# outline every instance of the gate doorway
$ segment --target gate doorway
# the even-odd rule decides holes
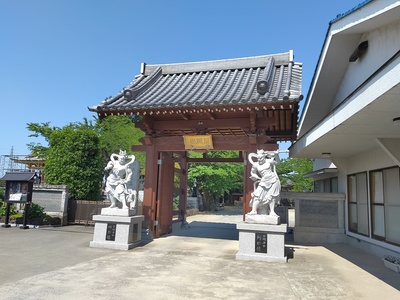
[[[243,200],[246,196],[250,201],[250,196],[253,183],[249,177],[251,164],[247,164],[247,151],[238,151],[238,157],[232,158],[211,158],[207,157],[207,152],[203,154],[203,158],[190,158],[187,151],[155,151],[157,159],[151,159],[148,151],[146,157],[146,179],[144,185],[144,190],[143,213],[145,215],[147,228],[153,233],[154,237],[159,237],[165,234],[171,233],[173,226],[173,210],[174,199],[178,199],[178,211],[186,216],[187,202],[188,172],[189,164],[198,163],[239,163],[244,165],[243,170]],[[250,211],[249,202],[244,200],[242,207],[242,215]],[[153,169],[153,173],[157,175],[148,181],[147,179],[151,171],[150,165]],[[271,144],[267,150],[277,150],[277,145]],[[225,145],[222,150],[238,150],[233,147],[229,147]],[[157,187],[154,191],[152,185]],[[152,164],[155,160],[158,164]],[[153,182],[154,178],[156,178],[157,182]],[[255,147],[253,153],[257,148]]]
[[[240,152],[239,157],[225,158],[208,158],[205,152],[202,158],[194,158],[188,157],[188,152],[168,152],[164,151],[159,153],[158,168],[158,181],[155,206],[155,212],[154,231],[156,237],[166,234],[171,233],[173,227],[174,215],[178,214],[179,222],[186,216],[188,204],[188,173],[189,165],[201,163],[238,163],[243,164],[244,160]],[[245,172],[242,169],[240,176],[241,178]],[[202,196],[203,201],[206,200],[203,194]]]

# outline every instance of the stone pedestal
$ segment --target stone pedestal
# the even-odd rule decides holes
[[[277,214],[277,216],[267,215],[262,215],[256,214],[252,215],[250,214],[246,214],[245,217],[245,222],[248,223],[266,224],[273,225],[279,225],[280,223],[280,218]]]
[[[271,262],[278,262],[287,263],[287,258],[285,255],[285,234],[287,231],[287,224],[273,225],[269,224],[249,223],[240,223],[236,225],[239,232],[239,250],[236,255],[236,259],[243,260],[251,260]]]
[[[139,245],[141,241],[142,223],[144,219],[144,215],[132,216],[130,210],[103,208],[101,215],[94,215],[93,219],[95,222],[95,227],[93,241],[90,242],[90,247],[104,248],[120,250],[129,250]]]

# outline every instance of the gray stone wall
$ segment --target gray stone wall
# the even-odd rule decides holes
[[[43,207],[46,213],[54,217],[58,217],[61,219],[62,225],[67,225],[67,217],[68,201],[69,191],[68,186],[62,185],[34,185],[33,190],[32,198],[32,202],[39,205]]]
[[[300,243],[322,244],[327,243],[346,243],[345,224],[345,208],[344,208],[346,196],[341,193],[298,193],[282,192],[281,198],[294,199],[295,203],[295,218],[294,241]]]

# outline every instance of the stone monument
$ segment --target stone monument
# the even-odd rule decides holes
[[[280,224],[280,218],[275,212],[275,207],[280,201],[281,184],[276,171],[276,166],[279,162],[279,151],[273,151],[257,150],[257,153],[249,153],[248,160],[252,165],[250,177],[254,182],[254,190],[251,196],[250,205],[252,209],[245,217],[244,223],[236,224],[239,231],[239,250],[236,255],[236,259],[247,260],[257,260],[271,262],[287,262],[287,258],[285,255],[285,234],[287,230],[287,224]]]
[[[141,240],[142,223],[144,219],[144,215],[137,215],[138,209],[138,199],[137,195],[139,183],[139,177],[140,169],[134,155],[127,155],[126,152],[121,150],[118,154],[114,153],[110,156],[110,160],[105,169],[105,183],[103,186],[105,194],[111,205],[101,210],[101,215],[94,215],[95,227],[93,241],[90,242],[90,247],[107,248],[121,250],[128,250],[133,248],[139,244]]]

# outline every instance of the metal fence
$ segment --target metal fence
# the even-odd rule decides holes
[[[93,215],[97,215],[101,214],[101,209],[110,206],[110,202],[102,201],[98,201],[76,200],[68,200],[68,224],[75,224],[94,225],[95,223],[93,220]]]

